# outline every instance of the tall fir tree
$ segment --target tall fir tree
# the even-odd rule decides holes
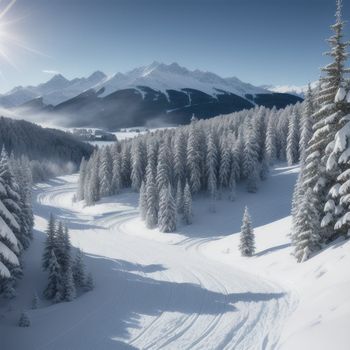
[[[192,197],[190,187],[187,181],[184,190],[184,202],[183,217],[183,221],[188,225],[192,223],[193,216],[192,205]]]
[[[252,226],[251,218],[247,208],[246,206],[243,217],[242,222],[240,237],[240,243],[239,248],[242,256],[249,257],[251,257],[255,252],[255,237],[254,232]]]
[[[161,232],[175,232],[176,228],[176,204],[174,199],[172,195],[172,192],[170,184],[166,187],[163,187],[160,194],[159,211],[159,227]]]

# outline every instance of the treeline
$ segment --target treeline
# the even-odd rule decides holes
[[[32,180],[29,161],[24,157],[17,159],[13,157],[9,158],[5,148],[2,148],[0,159],[0,295],[10,299],[15,296],[15,288],[17,280],[22,276],[22,271],[21,256],[23,251],[28,248],[32,238],[33,216],[31,202]]]
[[[182,213],[182,198],[187,184],[191,196],[201,191],[208,192],[212,200],[211,210],[215,211],[215,201],[228,193],[232,201],[236,194],[236,183],[244,181],[248,192],[256,192],[268,173],[269,165],[276,161],[287,161],[291,164],[297,163],[305,148],[303,129],[307,125],[304,121],[304,105],[297,104],[281,110],[260,107],[206,120],[193,119],[190,125],[164,130],[158,130],[96,150],[88,162],[83,159],[81,163],[77,200],[84,200],[88,205],[92,205],[102,197],[117,194],[123,188],[131,187],[136,191],[141,191],[140,206],[142,215],[149,227],[160,225],[163,230],[172,231],[176,228],[174,216],[174,211]],[[170,224],[165,228],[162,224],[163,209],[172,217],[164,220]],[[185,217],[184,221],[192,221]]]
[[[341,237],[349,237],[350,233],[350,93],[350,82],[346,75],[350,70],[346,67],[348,54],[345,50],[350,43],[343,40],[343,31],[342,8],[341,1],[337,0],[336,22],[331,27],[333,34],[328,40],[331,50],[326,54],[331,57],[331,62],[322,69],[323,75],[320,81],[320,87],[314,96],[309,92],[305,106],[306,119],[302,134],[305,144],[301,159],[301,171],[295,188],[292,208],[293,220],[292,242],[294,246],[294,254],[299,262],[304,261],[317,252],[325,245]]]

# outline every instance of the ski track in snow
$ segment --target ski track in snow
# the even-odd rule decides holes
[[[100,349],[119,349],[118,344],[128,344],[130,348],[147,349],[278,349],[278,340],[284,322],[290,313],[293,306],[293,299],[289,291],[274,283],[208,258],[201,253],[201,248],[215,238],[184,238],[181,242],[171,243],[152,240],[144,236],[138,237],[129,232],[127,223],[133,220],[139,215],[135,206],[101,214],[95,214],[69,202],[76,189],[77,176],[60,177],[57,182],[36,191],[35,211],[47,219],[52,208],[59,219],[62,212],[69,223],[76,222],[85,223],[84,234],[75,228],[71,229],[72,243],[81,245],[87,255],[102,256],[101,251],[106,247],[113,247],[113,257],[107,249],[104,258],[119,259],[142,266],[159,265],[164,269],[149,272],[140,270],[137,276],[151,281],[150,292],[143,295],[145,305],[160,304],[155,312],[141,311],[137,313],[136,326],[127,319],[122,321],[130,324],[125,335],[125,328],[115,337],[110,337],[109,341],[118,340],[114,347],[101,345]],[[74,349],[93,348],[93,343],[88,347],[83,346],[92,340],[97,344],[99,335],[87,332],[85,328],[101,321],[108,322],[109,312],[121,302],[130,306],[130,314],[134,312],[133,307],[135,294],[129,289],[135,287],[131,284],[117,285],[118,280],[117,276],[114,282],[110,280],[108,286],[115,289],[115,293],[111,293],[109,299],[90,305],[90,310],[74,323],[68,319],[49,341],[39,340],[40,345],[34,349],[69,349],[74,338]],[[164,293],[156,292],[165,283]],[[89,235],[89,244],[85,243],[84,235]],[[153,299],[153,294],[160,299],[159,303]],[[91,241],[93,237],[96,241],[96,249]],[[99,264],[99,259],[94,259],[94,264]],[[123,264],[119,269],[123,273]],[[55,310],[51,308],[53,318]],[[58,308],[61,304],[53,306]]]

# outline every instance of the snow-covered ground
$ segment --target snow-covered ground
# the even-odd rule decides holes
[[[37,187],[35,194],[35,238],[30,249],[25,255],[25,275],[18,289],[18,298],[5,305],[0,305],[0,329],[1,349],[11,350],[24,349],[198,349],[349,349],[350,334],[347,330],[350,317],[350,242],[339,241],[306,263],[297,264],[292,256],[288,236],[290,229],[290,199],[298,168],[276,167],[257,194],[249,194],[239,187],[236,202],[227,201],[225,194],[217,204],[217,213],[210,213],[208,198],[200,197],[194,200],[194,223],[189,226],[179,226],[177,234],[166,234],[146,229],[138,217],[137,194],[128,192],[105,199],[93,207],[84,208],[82,203],[72,203],[77,179],[76,175],[61,177]],[[45,275],[40,268],[42,248],[47,219],[51,212],[68,223],[73,245],[84,249],[88,267],[94,274],[96,286],[94,290],[81,296],[72,302],[50,305],[42,299],[38,310],[28,310],[33,325],[28,329],[16,327],[21,309],[28,309],[34,292],[42,293],[45,282]],[[248,205],[255,226],[257,253],[253,258],[241,258],[237,248],[244,205]]]

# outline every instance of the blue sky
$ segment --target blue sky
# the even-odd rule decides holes
[[[0,93],[18,85],[36,84],[51,78],[45,71],[57,71],[69,78],[88,75],[96,70],[102,70],[108,74],[127,71],[138,66],[148,64],[155,60],[166,63],[176,62],[188,68],[212,71],[224,77],[233,76],[254,84],[304,84],[319,77],[319,69],[327,60],[321,53],[327,49],[325,39],[330,35],[329,26],[334,20],[335,0],[17,0],[7,14],[0,21],[6,22],[4,31],[19,37],[25,45],[41,53],[30,52],[7,43],[5,50],[15,67],[0,58]],[[344,14],[350,13],[350,0],[344,0]],[[1,0],[0,8],[12,0]],[[346,32],[350,33],[349,23]]]

